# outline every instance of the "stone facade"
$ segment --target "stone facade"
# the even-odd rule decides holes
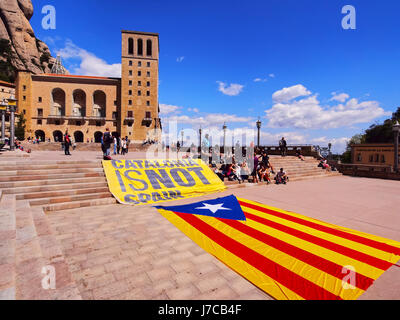
[[[394,144],[360,144],[351,146],[352,150],[352,163],[355,164],[376,165],[385,166],[394,166]]]
[[[99,142],[102,134],[107,128],[115,135],[129,138],[133,142],[141,143],[145,140],[154,136],[155,129],[160,127],[158,103],[158,35],[128,31],[122,31],[122,73],[121,78],[114,78],[49,74],[35,75],[28,71],[20,71],[17,78],[16,89],[16,95],[19,111],[24,113],[26,117],[26,137],[39,137],[43,140],[59,141],[67,129],[76,142]],[[145,45],[143,49],[143,58],[128,56],[129,39],[125,35],[134,34],[136,42],[142,37],[145,44],[148,39],[152,40],[152,56],[147,57]],[[150,61],[150,66],[146,63]]]

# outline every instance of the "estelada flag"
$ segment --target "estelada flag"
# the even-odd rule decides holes
[[[400,259],[400,243],[395,241],[322,222],[302,215],[286,211],[256,202],[231,196],[182,206],[168,207],[156,207],[162,215],[201,247],[275,299],[338,300],[353,300],[359,297],[388,269]]]

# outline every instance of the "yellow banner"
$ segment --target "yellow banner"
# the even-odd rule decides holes
[[[201,159],[193,160],[189,159],[187,160],[121,160],[103,161],[103,165],[110,191],[118,201],[123,204],[136,205],[141,205],[158,203],[194,197],[198,197],[203,195],[222,191],[226,189],[224,184]]]

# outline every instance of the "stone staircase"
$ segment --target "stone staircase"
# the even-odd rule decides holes
[[[109,191],[102,166],[100,161],[31,161],[22,157],[4,157],[0,161],[0,300],[47,300],[82,299],[73,279],[60,247],[46,217],[46,212],[82,207],[117,203]],[[41,282],[51,270],[55,271],[56,289],[44,289]]]
[[[292,157],[270,156],[270,162],[274,168],[276,174],[282,167],[289,177],[290,181],[295,181],[309,179],[314,179],[335,176],[342,175],[338,172],[328,172],[319,167],[318,168],[319,161],[312,157],[305,157],[305,161],[301,161],[298,157]]]

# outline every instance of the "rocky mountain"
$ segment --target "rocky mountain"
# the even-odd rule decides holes
[[[56,59],[52,57],[48,47],[45,43],[36,38],[29,21],[33,15],[33,6],[31,0],[0,0],[0,79],[12,82],[15,78],[15,71],[20,69],[29,70],[35,74],[45,73],[49,73]]]

